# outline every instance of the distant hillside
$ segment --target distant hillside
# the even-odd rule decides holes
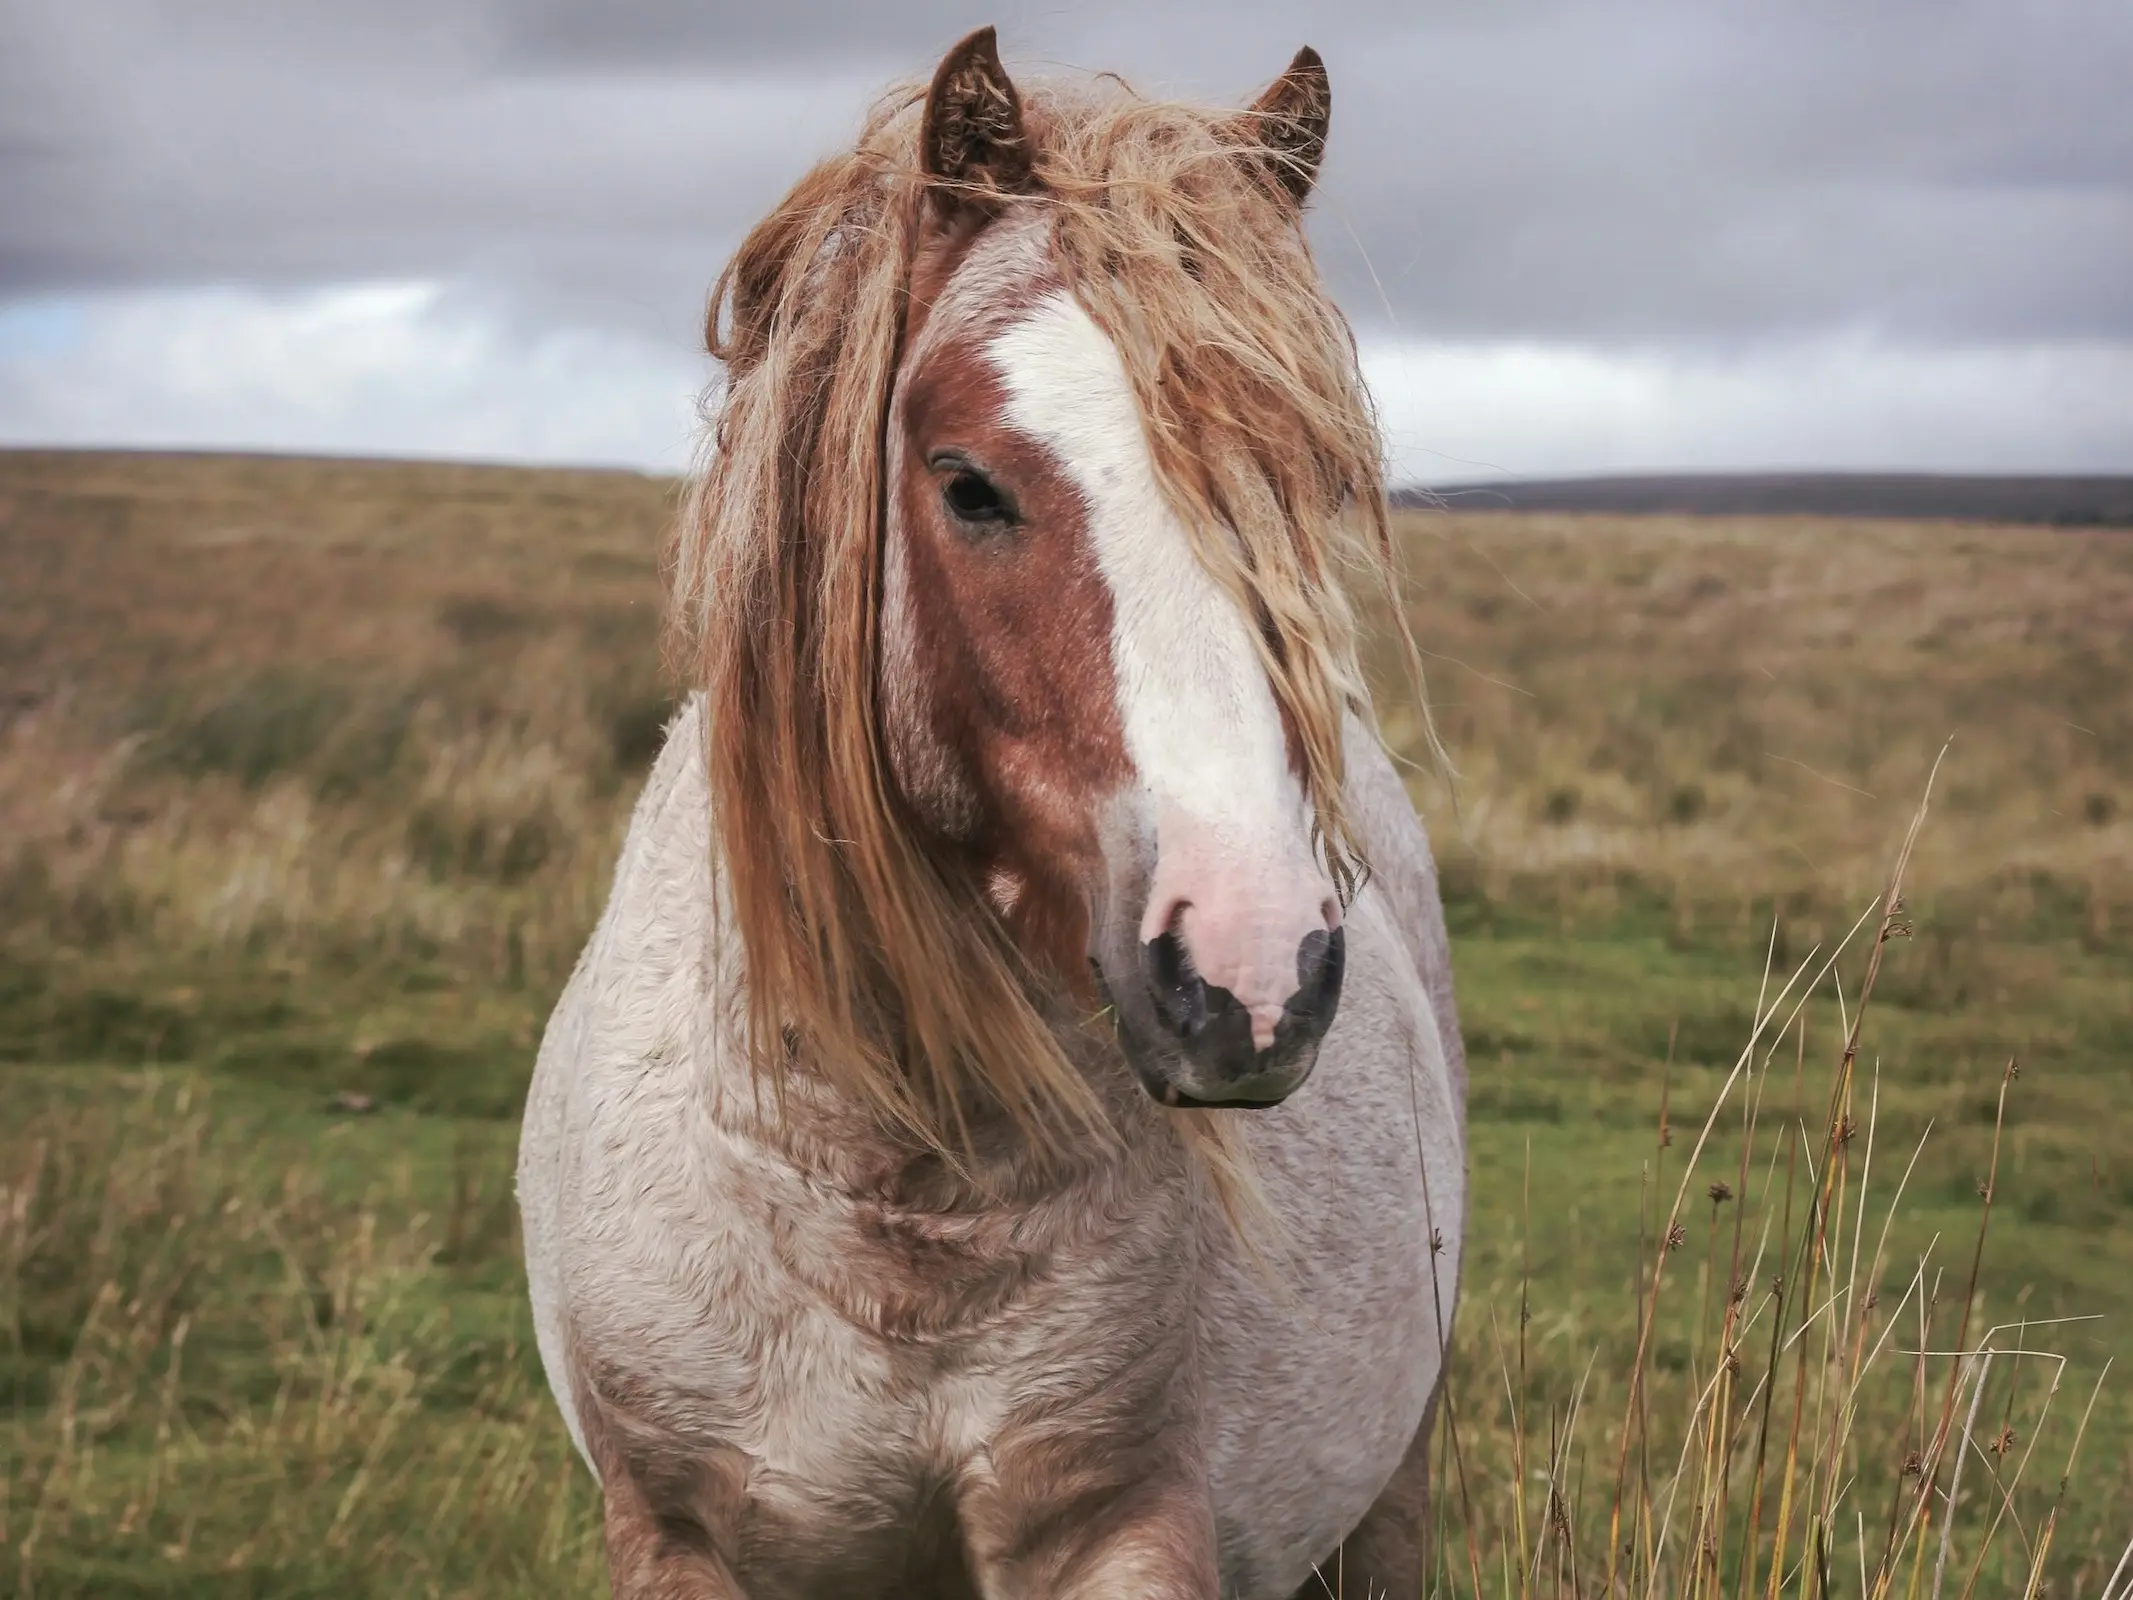
[[[1442,485],[1401,491],[1394,499],[1404,506],[1438,505],[1463,511],[1573,511],[1718,515],[1828,515],[2090,526],[2133,526],[2133,476],[1976,476],[1861,472],[1638,475]]]

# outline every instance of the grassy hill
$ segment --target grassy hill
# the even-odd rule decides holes
[[[1441,1479],[1460,1589],[1469,1557],[1603,1547],[1619,1468],[1663,1494],[1695,1404],[1736,1362],[1783,1404],[1857,1392],[1845,1429],[1798,1445],[1798,1504],[1843,1490],[1834,1571],[1872,1563],[1951,1368],[1936,1352],[2002,1327],[1978,1412],[2020,1442],[1968,1454],[1950,1577],[1965,1573],[1999,1489],[2011,1508],[1977,1592],[2016,1592],[2034,1560],[2063,1594],[2095,1592],[2133,1525],[2133,1376],[2104,1386],[2063,1496],[2067,1451],[2105,1362],[2133,1352],[2133,543],[2107,530],[1844,519],[1414,512],[1402,524],[1436,719],[1459,780],[1428,760],[1420,715],[1384,655],[1380,706],[1442,856],[1471,1059],[1473,1206],[1458,1352],[1459,1458]],[[552,1414],[524,1311],[509,1179],[517,1110],[540,1026],[590,924],[667,705],[656,663],[657,549],[672,486],[635,476],[286,460],[0,452],[0,1369],[10,1446],[0,1487],[0,1567],[25,1595],[594,1594],[601,1586],[596,1498]],[[1756,1022],[1765,972],[1821,960],[1874,902],[1944,744],[1947,750],[1867,1017],[1844,1149],[1822,1134],[1873,931],[1769,1025],[1692,1181],[1684,1160]],[[1818,1192],[1840,1197],[1812,1275],[1788,1249]],[[1640,1292],[1664,1262],[1673,1297],[1638,1356]],[[1755,1472],[1767,1528],[1780,1498],[1781,1451]],[[1996,1182],[1975,1294],[1968,1281],[1988,1173]],[[1688,1183],[1683,1237],[1664,1248],[1673,1195]],[[1847,1364],[1834,1330],[1883,1353]],[[1787,1503],[1795,1558],[1808,1514]]]

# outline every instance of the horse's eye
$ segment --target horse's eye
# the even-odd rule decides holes
[[[987,478],[973,469],[964,468],[953,473],[943,487],[943,500],[952,516],[968,525],[1007,523],[1014,521],[1013,510],[1006,498]]]

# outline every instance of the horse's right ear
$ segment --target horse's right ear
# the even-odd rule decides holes
[[[1330,117],[1330,86],[1322,58],[1314,48],[1303,46],[1280,77],[1264,91],[1252,107],[1233,122],[1240,146],[1255,153],[1264,169],[1299,207],[1305,202],[1317,180],[1325,150]]]
[[[1031,187],[1033,165],[1020,99],[1001,62],[994,27],[975,30],[947,53],[936,71],[926,99],[921,134],[921,157],[925,172],[944,204],[953,206],[1026,191]]]

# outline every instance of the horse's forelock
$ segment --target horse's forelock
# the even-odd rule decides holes
[[[1346,891],[1361,865],[1342,801],[1342,712],[1367,710],[1344,572],[1366,571],[1393,588],[1393,549],[1378,427],[1347,324],[1324,293],[1289,185],[1270,175],[1248,121],[1184,108],[1129,101],[1055,118],[1038,164],[1057,213],[1056,248],[1078,297],[1118,347],[1142,413],[1159,481],[1212,573],[1257,622],[1263,664],[1298,746],[1328,868]]]

